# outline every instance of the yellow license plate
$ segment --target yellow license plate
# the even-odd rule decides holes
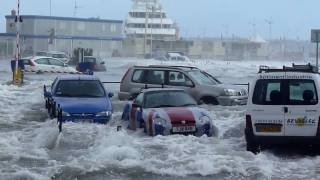
[[[281,125],[256,125],[256,132],[272,132],[276,133],[277,132],[281,132]]]

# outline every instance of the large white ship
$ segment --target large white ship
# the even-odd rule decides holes
[[[133,0],[133,5],[126,18],[125,23],[125,33],[128,38],[143,38],[155,40],[169,40],[167,41],[177,40],[179,37],[178,33],[178,29],[174,22],[169,18],[168,18],[166,13],[159,2],[159,0]]]

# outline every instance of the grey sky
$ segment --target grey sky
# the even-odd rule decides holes
[[[225,0],[161,0],[162,4],[170,17],[180,25],[182,35],[190,37],[215,36],[220,36],[221,33],[230,35],[235,34],[236,36],[247,37],[253,34],[254,29],[252,24],[256,24],[256,32],[268,40],[269,34],[269,29],[265,19],[272,19],[274,23],[272,26],[272,34],[273,38],[277,38],[285,36],[292,39],[305,39],[309,40],[310,28],[320,28],[320,16],[319,12],[320,0]],[[77,12],[77,17],[98,17],[106,19],[124,19],[131,6],[131,0],[77,0],[79,8]],[[30,15],[49,15],[49,0],[21,0],[22,13]],[[52,15],[57,16],[73,16],[75,0],[52,0]],[[10,13],[11,9],[16,7],[16,0],[0,0],[0,32],[5,32],[5,21],[4,16]]]

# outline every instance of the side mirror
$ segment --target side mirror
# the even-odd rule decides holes
[[[52,96],[51,92],[44,92],[44,96],[47,97],[52,97]]]
[[[185,84],[187,87],[194,87],[194,83],[193,85],[192,81],[186,81]]]
[[[133,108],[137,108],[141,107],[141,106],[135,103],[133,103],[132,106]]]
[[[128,100],[134,100],[138,95],[138,93],[135,93],[130,95]]]
[[[110,92],[109,94],[108,92],[108,97],[111,98],[114,96],[114,93]]]
[[[204,104],[204,101],[203,100],[199,100],[198,105],[200,105]]]
[[[47,97],[51,97],[52,96],[51,92],[49,92],[48,93],[47,88],[45,84],[43,88],[44,97],[46,98]]]

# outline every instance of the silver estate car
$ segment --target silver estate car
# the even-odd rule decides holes
[[[170,87],[183,89],[187,92],[200,104],[205,103],[205,104],[222,105],[226,106],[233,105],[246,105],[248,96],[247,90],[243,89],[238,86],[228,85],[222,83],[210,74],[195,67],[183,66],[152,66],[134,66],[128,69],[121,81],[120,87],[120,91],[118,95],[120,100],[133,99],[140,92],[142,88],[150,88],[163,87],[170,88]]]

